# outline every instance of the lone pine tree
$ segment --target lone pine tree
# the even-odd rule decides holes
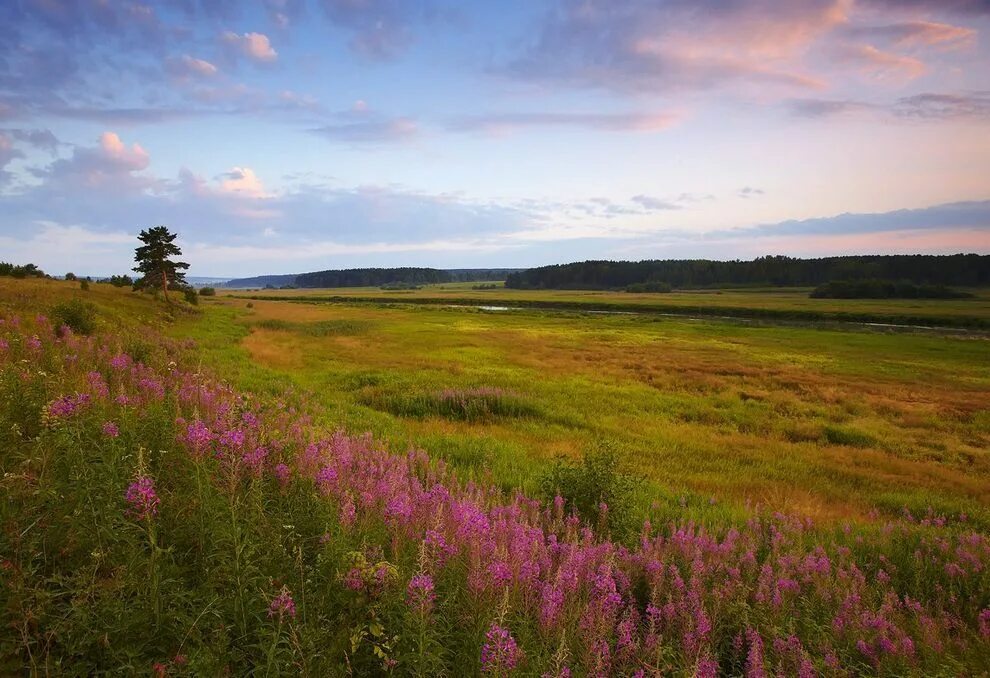
[[[169,258],[181,255],[181,249],[173,243],[177,235],[170,232],[166,226],[156,226],[140,232],[138,238],[143,244],[135,249],[135,260],[138,264],[133,270],[143,275],[136,283],[137,288],[148,288],[160,285],[167,302],[168,300],[168,285],[181,285],[185,283],[185,275],[184,270],[189,268],[189,264],[181,261],[173,261]]]

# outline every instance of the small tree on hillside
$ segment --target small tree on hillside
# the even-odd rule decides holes
[[[189,268],[189,264],[179,261],[173,261],[169,258],[181,255],[181,249],[173,243],[177,235],[170,232],[166,226],[156,226],[142,231],[137,238],[144,244],[136,248],[135,260],[138,264],[133,270],[143,275],[134,285],[139,288],[161,287],[167,302],[169,285],[181,286],[185,284],[185,275],[184,270]]]

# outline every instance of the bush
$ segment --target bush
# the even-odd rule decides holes
[[[594,451],[585,452],[580,463],[564,458],[558,458],[554,464],[540,479],[540,488],[544,499],[550,503],[558,495],[565,501],[565,508],[575,512],[581,519],[603,531],[620,538],[630,534],[635,528],[635,521],[632,513],[633,495],[639,483],[637,478],[621,471],[617,454],[609,443],[602,441]]]
[[[87,279],[82,279],[80,282],[80,289],[84,291],[88,291],[90,288],[90,281]]]
[[[77,277],[74,273],[70,272],[69,272],[65,274],[64,279],[67,281],[77,281]]]
[[[133,279],[127,275],[113,275],[107,280],[110,284],[116,287],[123,287],[132,286],[134,283]]]
[[[72,300],[54,305],[51,310],[51,316],[56,327],[66,326],[78,334],[88,335],[94,332],[96,328],[97,309],[93,304],[79,299]]]
[[[204,296],[215,296],[216,292],[215,288],[211,287],[202,287],[199,291],[199,295]]]
[[[30,263],[25,265],[16,265],[5,262],[0,262],[0,276],[8,276],[20,279],[28,277],[45,277],[45,273],[35,265]]]
[[[183,291],[184,297],[187,302],[192,305],[198,305],[199,301],[199,296],[194,288],[185,288],[181,291]]]

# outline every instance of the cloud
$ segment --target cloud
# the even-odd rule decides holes
[[[968,14],[985,15],[990,14],[990,4],[985,0],[863,0],[864,5],[890,10],[919,10],[929,12],[939,11],[960,14]]]
[[[235,50],[240,54],[258,63],[270,63],[275,61],[279,55],[271,45],[269,38],[264,34],[253,32],[239,34],[226,30],[221,37],[223,43]]]
[[[892,24],[851,27],[846,31],[852,38],[864,38],[870,40],[884,40],[897,47],[902,48],[940,47],[946,49],[956,49],[971,45],[976,35],[976,31],[970,28],[930,21],[906,21]]]
[[[990,91],[974,91],[961,93],[922,93],[897,99],[884,104],[880,104],[851,100],[794,99],[787,102],[790,112],[798,117],[817,118],[856,113],[864,113],[906,119],[937,121],[942,120],[990,120]]]
[[[786,3],[757,0],[726,2],[722,0],[672,0],[660,3],[649,0],[632,0],[618,4],[607,0],[561,0],[547,16],[538,35],[521,56],[508,65],[507,72],[524,78],[625,91],[661,92],[671,89],[705,89],[736,83],[778,85],[787,88],[819,88],[824,83],[802,65],[801,56],[811,43],[846,21],[851,0],[797,0]]]
[[[924,63],[916,58],[884,51],[872,45],[864,44],[844,44],[835,47],[833,51],[836,61],[853,67],[863,76],[878,80],[911,80],[919,77],[925,73],[927,69]]]
[[[899,99],[891,108],[894,114],[905,118],[928,119],[990,119],[990,91],[980,91],[963,94],[924,93]]]
[[[408,142],[419,135],[419,127],[415,120],[408,117],[388,117],[373,111],[365,101],[357,100],[350,110],[334,114],[330,123],[309,130],[315,134],[332,141],[350,144],[374,144]]]
[[[414,29],[417,24],[434,20],[444,15],[427,0],[321,0],[325,16],[334,25],[351,33],[350,48],[356,53],[370,60],[386,60],[395,58],[407,50],[415,42]]]
[[[207,61],[186,55],[176,58],[171,58],[166,61],[166,71],[175,79],[181,81],[200,78],[210,78],[218,74],[218,69],[215,65]]]
[[[116,133],[107,131],[101,135],[95,147],[75,147],[70,157],[57,160],[45,170],[38,172],[39,177],[45,180],[45,188],[55,192],[88,191],[95,189],[107,189],[113,192],[134,189],[142,190],[151,186],[151,179],[138,173],[147,169],[150,163],[150,155],[137,142],[128,147]]]
[[[990,200],[951,203],[916,209],[906,209],[877,213],[846,213],[828,217],[799,220],[792,220],[771,224],[766,224],[721,233],[742,233],[770,235],[829,235],[918,230],[935,231],[955,229],[975,229],[990,235]]]
[[[631,201],[640,205],[645,209],[650,211],[663,210],[675,210],[682,209],[682,206],[676,203],[651,196],[645,195],[636,195],[631,198]]]
[[[10,135],[0,132],[0,188],[11,182],[11,174],[6,170],[6,166],[16,159],[23,158],[25,154],[14,147],[14,142]]]
[[[765,194],[765,191],[761,189],[748,186],[744,186],[738,193],[739,197],[746,198],[761,196]]]
[[[222,179],[220,186],[222,191],[239,195],[251,198],[262,198],[268,195],[265,191],[263,186],[260,180],[251,168],[243,167],[234,167],[228,172],[221,175]]]
[[[567,113],[504,113],[461,117],[448,124],[448,129],[454,131],[483,131],[491,133],[506,133],[528,128],[569,127],[581,129],[616,132],[653,132],[668,128],[680,120],[678,115],[664,113],[648,114],[627,113],[623,114]]]

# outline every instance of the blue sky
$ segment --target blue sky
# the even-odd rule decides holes
[[[990,4],[983,0],[508,0],[496,3],[431,0],[179,0],[168,2],[101,0],[10,0],[0,9],[0,259],[35,262],[51,272],[108,273],[129,269],[136,231],[162,222],[178,232],[193,275],[244,275],[363,266],[528,266],[591,258],[749,258],[763,254],[807,256],[859,253],[990,251]]]

